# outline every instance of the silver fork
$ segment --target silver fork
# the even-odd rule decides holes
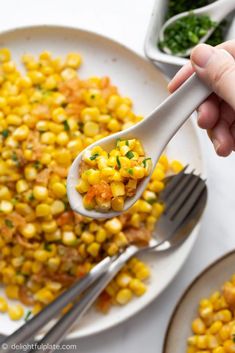
[[[180,174],[167,178],[166,188],[161,194],[161,200],[165,205],[165,210],[157,224],[156,231],[148,246],[140,248],[132,244],[118,256],[105,258],[101,263],[94,267],[92,271],[79,282],[74,285],[38,314],[1,343],[5,343],[5,349],[1,348],[0,353],[6,353],[12,351],[11,347],[13,344],[22,343],[27,339],[35,334],[39,329],[50,321],[64,307],[69,303],[74,302],[73,307],[53,326],[32,351],[35,352],[40,352],[40,345],[45,345],[48,347],[44,351],[49,352],[53,351],[52,346],[59,343],[65,336],[71,328],[74,323],[80,319],[107,285],[132,256],[149,251],[165,251],[173,248],[178,245],[186,239],[198,221],[205,207],[207,196],[207,190],[205,182],[200,177],[193,174],[184,174],[185,168]]]

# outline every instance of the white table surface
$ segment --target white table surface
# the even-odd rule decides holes
[[[84,339],[77,340],[70,343],[77,343],[77,353],[160,353],[166,328],[171,312],[183,290],[200,271],[213,260],[235,247],[235,154],[225,159],[215,156],[211,144],[206,137],[205,131],[200,133],[205,154],[205,159],[208,172],[209,202],[203,220],[203,224],[196,244],[185,265],[178,276],[162,295],[144,310],[128,321],[117,327],[100,334]],[[130,47],[143,55],[143,43],[154,0],[24,0],[1,0],[0,30],[30,24],[67,24],[94,31],[108,36]]]

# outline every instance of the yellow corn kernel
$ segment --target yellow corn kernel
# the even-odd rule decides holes
[[[11,54],[9,50],[10,49],[5,48],[1,48],[0,51],[0,61],[2,62],[6,62],[10,60],[11,58]]]
[[[230,311],[226,309],[224,310],[218,311],[215,315],[215,319],[218,320],[219,320],[226,323],[226,322],[230,322],[232,318],[232,314],[231,311]]]
[[[152,178],[156,180],[161,181],[165,178],[165,174],[164,171],[162,171],[158,166],[154,171],[152,175]]]
[[[120,232],[122,229],[122,225],[119,219],[115,217],[110,220],[106,221],[104,225],[107,231],[112,234],[116,234]]]
[[[41,139],[41,143],[44,144],[49,145],[53,145],[56,141],[56,135],[52,132],[44,132],[43,134],[42,132]]]
[[[216,348],[218,345],[218,341],[216,337],[216,336],[210,334],[208,335],[207,336],[207,348],[212,349]]]
[[[35,198],[35,199],[40,201],[45,200],[48,196],[48,192],[47,188],[43,186],[38,185],[33,188],[33,195]]]
[[[231,353],[235,352],[235,343],[231,340],[226,340],[224,343],[224,349],[226,353]]]
[[[219,332],[223,325],[222,322],[217,320],[218,321],[213,322],[209,329],[208,330],[209,333],[212,334],[217,334]]]
[[[62,197],[66,195],[66,189],[65,185],[59,182],[57,182],[52,185],[52,190],[55,195],[55,196],[60,197]]]
[[[127,273],[119,273],[116,278],[116,283],[117,283],[119,287],[126,288],[130,283],[132,279],[132,277]]]
[[[184,165],[180,164],[182,163],[176,160],[173,160],[170,165],[170,167],[174,173],[179,173],[181,170],[182,172],[183,166]]]
[[[62,146],[68,145],[67,144],[69,141],[69,137],[67,133],[65,132],[61,132],[57,135],[56,140],[57,144],[61,145]]]
[[[6,186],[0,186],[0,200],[10,200],[11,198],[11,193],[8,187]]]
[[[222,341],[226,341],[230,336],[230,327],[227,325],[223,325],[220,330],[219,333],[219,337],[220,337]]]
[[[130,289],[124,288],[119,290],[116,296],[116,300],[118,304],[123,305],[127,304],[131,299],[132,297],[132,293]]]
[[[6,285],[5,292],[6,294],[9,299],[18,299],[19,297],[19,287],[16,285],[8,285],[7,287]]]
[[[146,279],[150,276],[150,272],[149,268],[145,265],[143,264],[136,272],[136,277],[141,280],[145,280]]]
[[[22,120],[20,116],[13,114],[9,114],[8,116],[7,114],[6,120],[8,124],[9,125],[20,126],[22,124]]]
[[[39,217],[43,217],[47,216],[51,214],[51,207],[48,205],[44,203],[42,203],[36,206],[36,216]]]
[[[87,175],[87,180],[90,185],[94,185],[99,183],[100,181],[100,171],[98,170],[89,169],[89,173]]]
[[[77,77],[77,73],[74,69],[70,68],[68,68],[64,69],[61,73],[61,76],[65,82],[66,81],[71,80]]]
[[[112,118],[107,125],[107,128],[112,132],[116,132],[121,130],[121,126],[119,122],[116,119]]]
[[[93,137],[97,135],[98,133],[99,135],[99,125],[97,123],[90,121],[89,121],[84,124],[84,130],[83,130],[85,135],[89,137]]]
[[[20,231],[23,236],[28,239],[33,238],[36,234],[37,230],[35,224],[31,223],[29,223],[27,224],[20,229]]]
[[[197,348],[202,349],[206,349],[207,347],[207,335],[199,335],[198,337],[197,335],[197,340],[196,342]]]
[[[27,190],[29,187],[28,183],[24,180],[20,179],[22,180],[18,180],[16,184],[16,191],[19,193],[21,193]]]
[[[93,234],[87,231],[84,231],[81,236],[81,238],[84,243],[89,245],[90,244],[94,242],[95,238]]]
[[[35,299],[44,304],[48,304],[54,299],[54,295],[52,293],[48,288],[45,287],[39,290],[39,291],[35,293],[34,298],[35,296]]]
[[[100,244],[95,242],[91,243],[89,246],[88,244],[87,251],[92,257],[97,257],[99,253],[100,248]]]
[[[78,69],[80,66],[82,62],[81,56],[79,54],[75,53],[69,53],[66,58],[65,65],[74,69]]]
[[[89,189],[89,183],[85,180],[81,179],[78,182],[77,186],[76,184],[76,190],[80,193],[86,193]]]
[[[14,139],[18,140],[16,141],[21,141],[25,140],[28,136],[30,131],[27,125],[23,125],[19,127],[13,132],[13,135]]]
[[[133,280],[132,278],[129,284],[129,286],[133,293],[137,296],[141,296],[145,293],[147,289],[144,283],[139,280],[140,279],[134,278]]]
[[[107,237],[107,233],[105,229],[101,228],[97,231],[96,236],[96,242],[101,243],[105,242],[105,241]]]
[[[48,258],[49,256],[48,251],[42,249],[38,249],[40,250],[37,250],[34,252],[34,256],[35,260],[39,261],[40,262],[45,262]]]
[[[223,347],[221,346],[218,347],[214,349],[213,349],[212,353],[225,353],[225,351]]]
[[[150,213],[152,210],[152,205],[147,202],[143,200],[138,200],[138,208],[139,212],[143,212]]]
[[[109,256],[113,256],[118,253],[118,249],[119,251],[117,244],[113,242],[112,243],[111,242],[107,248],[107,253]]]
[[[120,233],[115,234],[113,240],[114,238],[114,241],[118,248],[120,248],[126,246],[128,243],[128,241],[124,233],[122,232],[118,232]]]
[[[13,208],[13,206],[11,202],[6,200],[2,200],[0,203],[0,211],[4,213],[4,214],[8,214],[12,212]]]
[[[24,311],[23,307],[19,304],[14,304],[16,305],[12,305],[8,307],[8,312],[10,319],[15,321],[19,320],[23,317],[24,313]]]
[[[0,297],[0,313],[4,313],[7,312],[8,308],[8,305],[6,299],[2,297]]]
[[[114,197],[111,201],[111,206],[114,211],[122,211],[124,207],[124,198],[120,196],[118,197]]]
[[[94,200],[87,199],[87,198],[86,194],[83,198],[83,205],[86,209],[90,210],[95,208],[96,204]]]
[[[27,166],[26,168],[25,166],[24,173],[26,180],[30,181],[35,180],[37,176],[37,172],[36,168],[29,166]]]
[[[77,244],[77,239],[75,233],[72,231],[64,231],[62,234],[62,240],[63,244],[70,246],[78,245]]]
[[[197,335],[204,334],[206,330],[206,327],[204,323],[201,318],[199,318],[195,319],[192,323],[192,330],[194,334],[199,334]]]
[[[125,187],[123,183],[121,182],[112,182],[110,185],[113,196],[113,197],[124,196],[125,194]]]
[[[65,208],[65,204],[61,201],[59,200],[55,200],[51,205],[51,212],[53,215],[57,215],[63,212],[64,212]]]
[[[52,233],[56,231],[57,229],[57,224],[55,220],[51,220],[53,221],[43,222],[42,225],[42,230],[47,233]]]

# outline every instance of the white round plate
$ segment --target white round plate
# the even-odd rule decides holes
[[[50,51],[55,55],[63,56],[72,51],[78,52],[82,55],[84,62],[79,72],[80,77],[98,76],[107,75],[111,77],[113,83],[118,86],[121,94],[129,96],[133,99],[135,112],[145,116],[167,96],[167,83],[164,77],[155,66],[125,47],[111,40],[96,34],[77,29],[53,26],[37,26],[17,29],[0,34],[0,47],[6,46],[12,51],[14,60],[20,63],[20,58],[23,53],[37,54],[44,50]],[[146,262],[150,265],[152,272],[147,293],[143,297],[133,300],[127,305],[123,307],[115,307],[106,315],[99,314],[92,308],[79,324],[74,327],[68,338],[82,337],[94,334],[119,324],[142,309],[160,294],[172,280],[180,269],[189,254],[198,233],[199,225],[192,234],[182,246],[170,253],[158,255],[147,255]],[[167,148],[168,155],[172,158],[180,159],[184,163],[188,163],[199,172],[203,172],[202,154],[198,137],[192,122],[188,121]],[[0,333],[9,335],[24,322],[11,322],[6,315],[0,313]]]
[[[181,353],[187,351],[187,337],[192,336],[191,325],[192,320],[197,317],[197,310],[199,302],[202,298],[207,298],[214,292],[221,289],[222,285],[231,278],[234,273],[235,252],[234,250],[224,255],[210,265],[205,269],[195,278],[182,295],[175,308],[169,322],[162,353]]]

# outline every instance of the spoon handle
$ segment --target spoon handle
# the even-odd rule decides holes
[[[157,130],[158,143],[164,148],[169,141],[193,112],[212,92],[212,90],[202,82],[196,74],[194,74],[172,94],[157,107],[143,123],[146,123],[146,140],[149,141],[149,149],[153,148],[156,149],[156,139],[151,135],[156,135]],[[140,130],[143,129],[140,124]]]
[[[209,5],[208,6],[208,14],[212,19],[218,23],[219,23],[230,13],[234,10],[235,10],[235,2],[231,0],[219,0]]]

